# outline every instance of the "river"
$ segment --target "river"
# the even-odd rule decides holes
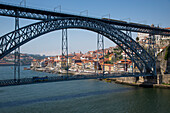
[[[56,82],[33,84],[16,86],[6,87],[0,87],[0,113],[170,113],[170,90],[166,89],[146,88],[135,87],[124,85],[112,83],[108,83],[103,81],[93,80],[77,80],[73,81]],[[57,75],[40,72],[37,72],[29,70],[23,70],[23,67],[21,67],[21,77],[44,76],[57,76]],[[0,67],[0,76],[1,80],[4,79],[9,79],[13,78],[13,69],[9,66]]]

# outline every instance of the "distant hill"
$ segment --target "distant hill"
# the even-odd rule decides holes
[[[21,53],[20,55],[20,59],[21,65],[30,65],[33,59],[39,59],[40,60],[45,58],[49,56],[47,56],[43,55],[43,56],[36,54],[31,54]],[[0,66],[14,65],[14,59],[15,57],[13,53],[9,54],[0,60]]]

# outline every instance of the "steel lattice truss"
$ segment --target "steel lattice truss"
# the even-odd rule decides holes
[[[68,66],[68,42],[67,33],[67,29],[62,29],[62,59],[61,68],[63,69],[67,66]],[[65,56],[67,61],[64,61],[64,58]],[[67,74],[68,72],[68,68],[67,69]]]
[[[102,50],[102,55],[103,65],[102,69],[103,67],[103,77],[104,75],[104,70],[105,72],[104,65],[104,52],[105,54],[104,49],[104,36],[98,33],[97,38],[97,72],[99,70],[98,65],[99,67],[99,50]]]
[[[118,29],[114,26],[109,26],[111,25],[102,22],[90,19],[80,18],[73,18],[69,17],[71,18],[59,18],[55,20],[52,20],[44,21],[29,25],[19,29],[16,34],[15,36],[16,31],[11,32],[1,37],[0,38],[0,59],[14,50],[20,46],[28,42],[33,39],[38,37],[44,34],[48,33],[52,31],[57,30],[68,28],[77,28],[90,30],[101,34],[108,38],[122,48],[127,54],[131,59],[131,54],[133,51],[133,58],[134,62],[140,71],[140,72],[144,72],[145,68],[147,73],[152,73],[153,69],[153,65],[154,59],[137,43],[129,36],[124,33]]]
[[[101,19],[97,18],[87,17],[76,15],[61,13],[51,11],[47,11],[38,9],[28,8],[16,6],[1,4],[0,5],[0,15],[5,16],[15,17],[31,19],[40,20],[45,20],[54,19],[62,17],[74,17],[79,18],[92,19],[98,21],[99,21],[112,25],[118,29],[121,30],[137,32],[153,34],[154,35],[165,35],[170,36],[170,30],[153,27],[148,26],[150,25],[145,25],[134,23],[129,23],[124,21],[108,19]]]

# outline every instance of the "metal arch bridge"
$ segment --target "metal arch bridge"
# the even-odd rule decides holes
[[[128,35],[123,32],[123,30],[126,31],[138,32],[147,33],[153,35],[165,35],[170,36],[170,32],[169,30],[152,27],[145,25],[138,24],[134,23],[129,23],[122,21],[114,20],[110,20],[94,18],[81,16],[55,12],[29,8],[0,4],[0,15],[3,16],[7,16],[21,18],[40,20],[43,20],[41,21],[33,24],[20,28],[19,29],[6,34],[1,37],[0,38],[0,59],[27,42],[40,36],[47,33],[57,30],[70,28],[74,28],[85,29],[93,31],[105,36],[106,37],[117,44],[119,46],[125,51],[127,55],[131,58],[133,57],[133,61],[138,68],[141,73],[149,73],[153,75],[154,75],[155,61],[153,57],[148,53],[137,43]]]
[[[42,21],[37,23],[32,24],[19,29],[17,32],[17,34],[15,36],[16,31],[13,31],[1,37],[0,38],[1,46],[2,44],[1,48],[0,53],[1,51],[0,58],[8,54],[20,46],[26,43],[31,40],[49,32],[66,28],[77,28],[90,30],[101,34],[105,36],[118,45],[125,51],[130,58],[132,57],[130,54],[130,52],[134,52],[134,62],[138,67],[141,72],[142,72],[145,65],[147,66],[148,71],[151,71],[151,67],[153,67],[153,65],[148,65],[153,63],[150,62],[154,62],[154,59],[137,43],[130,37],[121,31],[116,29],[114,26],[111,26],[102,22],[99,22],[95,20],[80,18],[70,17],[66,17],[64,18],[60,18],[53,20]],[[131,51],[128,50],[130,49]]]

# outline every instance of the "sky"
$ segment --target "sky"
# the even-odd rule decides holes
[[[151,24],[158,25],[161,27],[170,27],[170,0],[26,0],[26,6],[28,7],[53,11],[55,7],[61,6],[61,12],[80,15],[80,11],[88,10],[88,16],[100,18],[104,15],[110,14],[110,17],[114,19],[127,21],[151,25]],[[57,31],[54,31],[39,37],[21,46],[21,52],[24,53],[34,54],[47,55],[56,55],[61,54],[61,30]],[[93,32],[85,30],[77,29],[68,29],[68,37],[69,53],[74,52],[80,52],[80,51],[84,53],[88,51],[97,49],[97,34]],[[2,36],[9,32],[14,31],[14,18],[0,16],[0,36]],[[20,27],[34,23],[39,21],[24,19],[20,19]],[[0,3],[12,4],[19,5],[22,0],[0,0]],[[104,38],[105,48],[115,46],[115,44],[106,38]],[[135,39],[137,35],[136,33],[133,33],[133,38]],[[59,11],[58,7],[55,11]],[[81,14],[86,16],[86,13]],[[23,3],[20,5],[24,5]]]

